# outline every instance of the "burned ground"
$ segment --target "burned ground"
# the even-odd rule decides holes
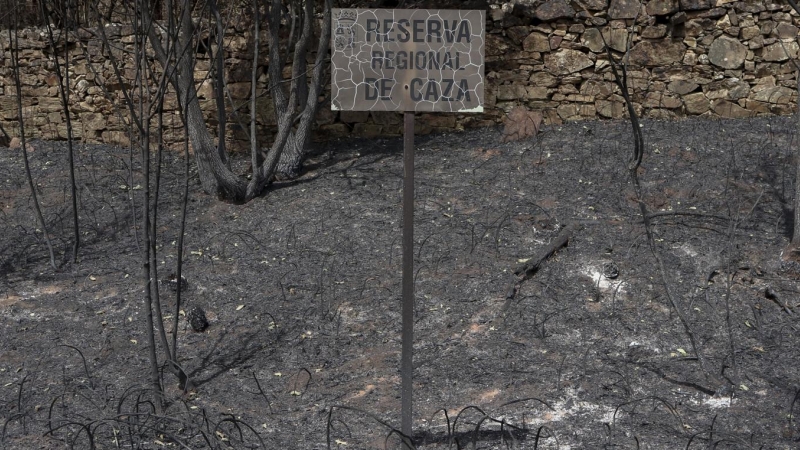
[[[800,267],[786,251],[791,231],[796,123],[790,117],[727,121],[644,122],[645,158],[639,173],[663,273],[651,252],[625,163],[632,147],[628,122],[573,123],[544,129],[536,138],[502,145],[497,129],[417,138],[416,203],[415,439],[419,448],[660,448],[797,448],[800,428],[794,417],[800,385],[797,311]],[[58,270],[52,270],[33,213],[19,149],[0,151],[0,328],[0,446],[11,448],[97,448],[227,448],[376,448],[399,441],[388,426],[399,426],[402,143],[400,139],[322,143],[300,180],[276,185],[265,195],[244,205],[227,204],[201,193],[192,179],[186,240],[184,311],[199,305],[206,312],[209,328],[198,334],[182,318],[179,331],[180,358],[196,388],[183,395],[171,374],[164,375],[168,409],[155,416],[147,383],[139,229],[141,179],[125,148],[81,147],[77,160],[83,245],[77,265],[61,259]],[[59,256],[71,247],[68,179],[64,143],[35,142],[30,161]],[[165,156],[159,205],[159,278],[166,280],[175,269],[183,164],[179,153]],[[546,246],[569,224],[572,238],[508,299],[513,269]],[[175,293],[160,284],[166,317],[172,317]],[[704,365],[699,362],[688,335],[693,334]]]

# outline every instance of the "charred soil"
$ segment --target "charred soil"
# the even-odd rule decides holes
[[[663,273],[649,245],[626,165],[632,145],[627,122],[572,123],[543,129],[536,138],[504,144],[497,129],[417,137],[415,247],[415,442],[419,449],[475,448],[798,448],[800,425],[794,417],[800,391],[800,266],[785,249],[790,240],[797,126],[791,117],[726,121],[644,122],[645,154],[639,173]],[[183,316],[179,323],[179,359],[193,381],[193,390],[182,393],[174,376],[164,371],[165,409],[159,412],[148,384],[141,255],[141,165],[125,149],[79,145],[77,160],[82,241],[78,264],[71,263],[70,203],[64,143],[34,142],[30,155],[34,176],[60,263],[53,271],[34,215],[19,150],[0,150],[0,446],[7,448],[209,448],[398,448],[400,360],[402,139],[321,143],[300,179],[273,185],[267,194],[244,205],[229,204],[200,193],[196,177],[191,180],[184,266],[184,312],[200,306],[208,326],[197,333]],[[158,205],[158,284],[166,318],[174,316],[176,254],[183,180],[182,155],[170,153],[164,159]],[[514,270],[544,249],[569,225],[570,238],[509,296]]]

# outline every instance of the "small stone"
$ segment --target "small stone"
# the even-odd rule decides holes
[[[188,282],[185,277],[181,276],[180,282],[178,282],[176,273],[171,273],[164,282],[164,283],[168,288],[174,292],[176,292],[180,289],[182,292],[185,291],[188,286]]]
[[[203,309],[197,306],[195,306],[188,311],[186,315],[186,319],[190,325],[192,329],[196,332],[202,332],[207,328],[209,324],[205,313]]]
[[[618,265],[613,262],[605,262],[602,267],[603,276],[608,279],[615,279],[619,277],[620,271]]]

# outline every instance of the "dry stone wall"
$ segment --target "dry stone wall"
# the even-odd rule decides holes
[[[418,133],[497,125],[503,122],[508,112],[518,106],[543,112],[545,123],[579,120],[626,117],[626,107],[613,79],[604,45],[608,45],[619,58],[627,51],[628,81],[637,112],[642,116],[663,119],[697,116],[741,118],[767,114],[791,114],[796,106],[796,66],[800,18],[784,0],[588,0],[578,1],[556,0],[472,1],[469,6],[487,9],[486,67],[486,106],[484,114],[418,114]],[[118,67],[129,81],[134,79],[136,69],[122,49],[133,49],[133,29],[114,24],[105,31],[121,48],[104,48],[99,39],[86,29],[68,38],[74,59],[71,63],[70,108],[74,118],[74,135],[90,142],[127,143],[128,120],[123,109],[121,84],[116,83],[110,54],[120,62]],[[66,127],[58,92],[53,59],[43,30],[27,29],[20,38],[24,114],[29,138],[66,139]],[[249,25],[244,20],[226,38],[226,67],[231,99],[229,137],[233,145],[246,139],[238,120],[247,123],[250,67]],[[403,127],[398,112],[332,112],[328,103],[321,107],[317,122],[317,137],[398,135]],[[13,78],[7,32],[0,37],[0,123],[12,136],[18,133]],[[207,79],[210,61],[200,54],[197,63],[198,95],[211,129],[215,131],[216,117],[213,82]],[[169,142],[180,142],[181,133],[177,103],[172,95],[166,102],[165,134]],[[262,95],[257,103],[263,139],[270,139],[274,115],[269,97]],[[267,79],[263,75],[259,81],[263,94]]]

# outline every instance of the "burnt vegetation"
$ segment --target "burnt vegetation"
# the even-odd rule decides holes
[[[399,432],[400,195],[403,165],[400,139],[331,141],[312,146],[302,128],[311,126],[325,66],[320,58],[293,73],[290,83],[271,84],[282,131],[269,146],[258,142],[251,116],[250,178],[233,173],[223,144],[207,141],[192,109],[194,81],[181,76],[198,48],[214,57],[214,33],[153,33],[155,20],[194,27],[177,3],[158,17],[148,16],[145,3],[119,2],[134,7],[128,18],[140,30],[134,57],[142,60],[135,82],[109,80],[126,86],[122,112],[132,124],[130,148],[36,141],[0,152],[0,446],[7,448],[485,448],[793,448],[800,439],[795,413],[800,407],[800,345],[797,328],[800,263],[792,247],[797,129],[796,117],[765,117],[743,120],[640,121],[630,107],[630,122],[599,122],[540,127],[541,118],[521,112],[509,131],[480,130],[418,138],[415,257],[415,428],[411,436]],[[312,31],[310,17],[325,18],[333,2],[269,3],[249,5],[269,28],[267,48],[272,61],[303,60],[314,35],[324,50],[326,30]],[[63,55],[65,86],[71,48],[58,40],[81,27],[79,18],[106,18],[97,1],[88,11],[38,7],[57,29],[47,30],[52,55]],[[164,148],[160,134],[164,95],[178,91],[186,140],[178,153]],[[625,55],[608,52],[611,73],[627,102]],[[15,31],[27,9],[6,16],[15,65]],[[289,23],[288,46],[279,47],[277,29]],[[283,160],[287,179],[273,176]],[[268,77],[280,78],[280,68],[270,67]],[[222,24],[212,5],[207,16]],[[161,45],[150,59],[145,48]],[[410,6],[401,0],[383,6]]]

